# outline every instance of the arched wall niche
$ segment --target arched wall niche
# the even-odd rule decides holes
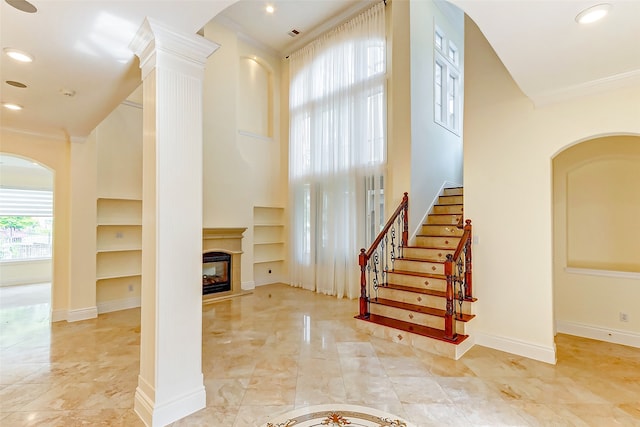
[[[553,161],[555,202],[557,207],[561,208],[566,219],[566,224],[556,224],[556,228],[564,236],[567,267],[617,271],[640,272],[640,257],[634,247],[640,239],[640,225],[632,219],[640,217],[640,193],[637,189],[637,185],[640,181],[640,136],[628,135],[610,135],[598,137],[573,144],[555,156]]]
[[[262,60],[258,57],[241,56],[239,60],[238,93],[238,107],[240,111],[238,115],[238,129],[243,132],[269,138],[273,136],[273,112],[274,104],[273,100],[274,82],[273,71],[267,62]]]
[[[553,277],[554,311],[557,332],[628,345],[640,346],[640,319],[633,315],[637,311],[635,305],[640,296],[640,257],[636,246],[640,236],[640,225],[636,219],[640,216],[640,134],[611,134],[596,136],[570,144],[556,154],[552,160],[553,170]]]

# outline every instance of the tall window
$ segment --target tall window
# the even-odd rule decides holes
[[[443,31],[436,27],[434,35],[434,121],[455,133],[459,133],[460,127],[460,86],[459,53],[457,46],[450,40],[446,36]]]
[[[380,221],[383,196],[383,176],[386,159],[386,105],[385,82],[386,62],[384,5],[379,3],[359,16],[332,31],[290,56],[290,162],[292,255],[290,268],[292,284],[327,294],[352,297],[359,295],[359,287],[357,255],[359,248],[367,245],[371,231]]]

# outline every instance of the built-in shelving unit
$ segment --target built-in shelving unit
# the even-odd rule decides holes
[[[259,285],[281,281],[284,270],[285,250],[285,221],[284,208],[278,207],[255,206],[254,209],[254,218],[253,231],[254,243],[253,247],[254,251],[254,279],[257,285]]]
[[[97,219],[96,278],[98,289],[108,287],[125,287],[131,290],[140,286],[141,278],[142,236],[142,201],[133,199],[99,198],[97,202]],[[102,289],[102,293],[108,293],[108,289]]]

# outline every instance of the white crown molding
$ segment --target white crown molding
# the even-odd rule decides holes
[[[42,133],[20,129],[7,127],[3,127],[1,132],[8,132],[17,134],[26,135],[34,137],[48,139],[63,142],[68,142],[69,138],[67,134],[59,135],[55,135]]]
[[[143,105],[137,102],[132,101],[128,100],[123,100],[125,101],[121,102],[121,105],[127,106],[139,109],[143,109]]]
[[[361,0],[354,4],[342,13],[326,21],[302,35],[286,47],[284,53],[286,58],[288,58],[290,54],[300,49],[325,33],[342,24],[348,21],[366,9],[373,6],[378,2],[369,0]]]
[[[260,41],[253,38],[245,33],[243,26],[227,16],[221,15],[217,15],[214,19],[214,21],[231,31],[234,32],[239,40],[256,48],[266,53],[275,58],[280,58],[281,53]]]
[[[531,95],[530,98],[536,107],[542,107],[553,104],[588,95],[592,95],[633,85],[640,84],[640,69],[639,69],[602,78],[554,90]]]

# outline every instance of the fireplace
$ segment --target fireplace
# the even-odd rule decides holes
[[[205,252],[203,255],[202,267],[203,295],[207,295],[220,292],[231,291],[231,256],[229,253],[221,252]]]
[[[241,262],[243,233],[247,228],[203,228],[203,238],[202,242],[203,256],[203,302],[206,303],[243,294],[241,286]]]

